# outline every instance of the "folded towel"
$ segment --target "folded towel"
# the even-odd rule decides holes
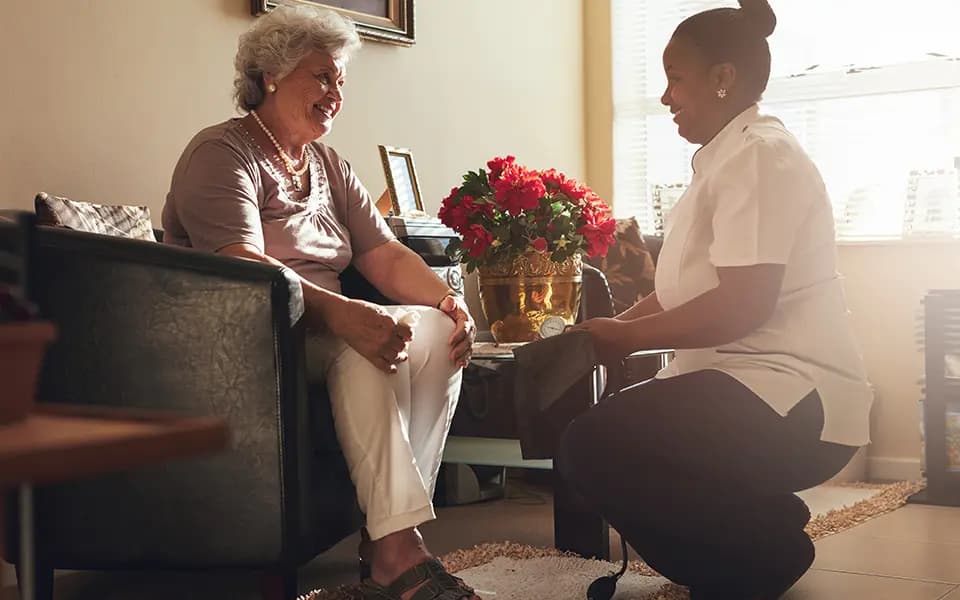
[[[523,457],[527,459],[552,458],[561,434],[569,422],[592,405],[594,398],[590,379],[599,362],[590,334],[585,331],[577,330],[529,343],[512,350],[517,362],[514,386],[514,407]]]

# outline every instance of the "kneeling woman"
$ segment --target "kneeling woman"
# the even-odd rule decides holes
[[[570,485],[614,526],[652,567],[673,581],[690,587],[694,599],[768,600],[779,597],[811,566],[815,548],[803,529],[811,514],[794,492],[817,485],[835,475],[868,440],[868,419],[872,396],[850,328],[841,283],[836,271],[835,236],[831,205],[816,167],[779,120],[759,114],[757,104],[770,76],[768,37],[777,21],[766,0],[741,0],[741,9],[722,8],[697,14],[680,23],[662,55],[668,83],[662,102],[669,107],[682,137],[701,146],[693,158],[694,178],[669,217],[653,293],[616,318],[589,320],[578,327],[589,331],[604,358],[611,363],[638,349],[676,348],[675,360],[652,380],[621,391],[573,422],[565,433],[557,466]]]

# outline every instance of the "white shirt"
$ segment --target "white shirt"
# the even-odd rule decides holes
[[[773,315],[765,324],[738,341],[717,347],[676,351],[675,359],[656,376],[661,379],[703,369],[716,369],[737,379],[783,416],[814,389],[819,393],[825,414],[821,440],[855,446],[869,444],[869,412],[873,397],[848,320],[848,311],[836,265],[835,231],[830,201],[818,170],[794,138],[777,119],[759,114],[756,104],[733,119],[710,142],[697,151],[693,159],[694,175],[689,187],[667,217],[664,241],[656,271],[655,286],[660,304],[666,310],[677,307],[718,286],[717,268],[770,264],[785,264],[784,280]]]

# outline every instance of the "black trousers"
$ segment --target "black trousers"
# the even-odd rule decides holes
[[[803,574],[813,561],[813,544],[803,529],[811,517],[807,506],[793,493],[822,483],[840,471],[852,457],[857,448],[820,441],[824,413],[818,394],[813,391],[784,418],[733,377],[718,371],[704,370],[664,380],[651,380],[616,393],[574,420],[564,433],[555,462],[562,478],[589,507],[603,515],[650,566],[672,581],[692,588],[694,598],[752,598],[781,593]]]

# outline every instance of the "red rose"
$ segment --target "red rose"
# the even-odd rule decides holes
[[[466,194],[462,199],[462,206],[465,213],[469,216],[482,215],[488,217],[492,216],[495,208],[493,204],[483,199],[478,200]]]
[[[543,237],[539,237],[534,239],[530,241],[530,246],[534,248],[537,252],[544,253],[547,251],[547,241]]]
[[[581,200],[584,196],[592,193],[589,189],[573,181],[568,181],[562,186],[560,191],[570,198],[575,201]]]
[[[609,218],[611,213],[610,209],[606,204],[602,202],[596,194],[592,192],[588,192],[578,203],[581,207],[585,223],[595,225]]]
[[[518,215],[525,210],[533,210],[538,207],[540,198],[544,196],[546,192],[545,185],[536,172],[532,172],[517,165],[508,165],[501,174],[501,178],[494,183],[495,195],[500,206],[511,215]]]
[[[588,190],[588,189],[569,178],[565,174],[554,169],[550,169],[539,173],[548,191],[552,193],[561,193],[572,200],[576,201],[582,198]]]
[[[439,210],[438,217],[443,224],[460,233],[462,233],[468,222],[468,216],[464,208],[463,202],[457,199],[455,193],[450,194],[452,195],[444,199]]]
[[[469,256],[473,258],[478,258],[482,256],[493,242],[493,235],[479,224],[471,224],[463,233],[463,246],[467,251]]]
[[[503,171],[506,166],[514,163],[515,157],[511,155],[504,157],[497,157],[487,162],[487,165],[489,170],[488,181],[491,183],[499,179]]]
[[[568,178],[565,174],[554,169],[549,169],[540,173],[548,191],[552,193],[560,193],[566,196],[572,200],[577,201],[584,197],[590,190],[576,182],[575,180]]]
[[[555,169],[549,169],[540,172],[540,176],[547,190],[552,193],[558,191],[563,182],[568,181],[565,175]]]
[[[576,231],[585,237],[587,244],[586,252],[589,257],[601,256],[605,256],[609,247],[614,241],[614,236],[616,228],[615,220],[609,217],[601,221],[592,223],[586,223]]]

